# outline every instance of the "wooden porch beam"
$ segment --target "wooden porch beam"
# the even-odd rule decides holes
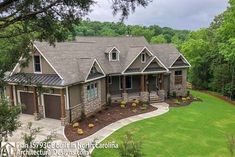
[[[35,113],[39,113],[38,102],[37,90],[36,87],[33,87],[33,99],[34,107],[34,111]]]
[[[144,92],[145,90],[145,75],[141,75],[141,92]]]
[[[10,101],[11,105],[14,105],[14,100],[13,96],[14,98],[13,93],[13,85],[10,85],[10,89],[9,87],[10,93],[9,92],[10,96],[9,94],[10,98]]]
[[[65,102],[64,93],[64,89],[60,89],[61,101],[61,118],[65,118],[66,115],[65,110]]]
[[[124,93],[128,92],[126,90],[126,76],[124,76],[126,75],[122,76],[122,83],[123,93]]]
[[[145,75],[145,92],[148,92],[148,83],[149,85],[148,79],[148,75]]]

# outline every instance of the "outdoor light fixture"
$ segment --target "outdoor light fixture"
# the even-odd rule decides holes
[[[28,86],[24,86],[24,91],[28,91]]]

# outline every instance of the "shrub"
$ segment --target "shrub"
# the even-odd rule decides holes
[[[73,124],[73,128],[78,128],[79,127],[79,123],[77,122]]]
[[[139,100],[135,100],[134,103],[136,103],[137,105],[141,102]]]
[[[176,92],[174,91],[173,91],[172,96],[174,98],[178,97],[176,96]]]
[[[121,108],[125,108],[125,105],[121,105],[120,104]]]
[[[142,157],[144,156],[141,151],[142,147],[142,143],[141,142],[134,139],[132,134],[128,132],[124,135],[124,137],[121,144],[120,145],[118,149],[119,149],[119,151],[120,157]]]
[[[94,126],[94,124],[90,123],[88,126],[89,128],[93,128]]]
[[[122,101],[121,100],[120,105],[126,105],[126,101]]]
[[[186,101],[187,99],[186,98],[182,98],[182,101]]]
[[[136,107],[138,105],[136,103],[132,103],[132,107]]]
[[[84,133],[82,129],[78,129],[77,131],[78,135],[83,135]]]
[[[174,99],[174,103],[176,104],[180,104],[179,100],[178,99]]]

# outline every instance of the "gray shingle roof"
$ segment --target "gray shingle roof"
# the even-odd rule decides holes
[[[169,68],[174,61],[179,57],[181,53],[179,52],[173,44],[152,44],[151,46],[151,50],[153,53],[155,55],[160,59],[167,68]]]
[[[84,81],[95,58],[99,62],[105,73],[106,74],[120,74],[131,62],[144,47],[146,47],[155,55],[161,60],[166,67],[169,67],[176,59],[180,54],[178,50],[174,46],[170,44],[164,44],[150,45],[144,37],[78,37],[75,41],[71,42],[67,42],[55,43],[55,47],[50,45],[46,42],[34,42],[35,46],[39,49],[50,63],[56,70],[64,80],[64,85],[67,85]],[[109,61],[107,52],[109,52],[115,46],[120,52],[119,57],[119,61]],[[141,69],[144,67],[140,67]]]

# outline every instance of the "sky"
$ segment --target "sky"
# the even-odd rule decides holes
[[[216,15],[218,15],[223,12],[227,8],[228,4],[228,0],[154,0],[145,8],[141,7],[137,7],[135,12],[129,16],[127,20],[124,21],[124,23],[132,25],[138,24],[139,25],[143,25],[147,26],[156,24],[162,27],[170,27],[175,29],[179,29],[196,30],[204,27],[208,27]],[[101,21],[118,22],[121,16],[113,16],[111,7],[112,3],[112,0],[95,0],[98,2],[92,8],[92,12],[87,16],[92,20]]]

